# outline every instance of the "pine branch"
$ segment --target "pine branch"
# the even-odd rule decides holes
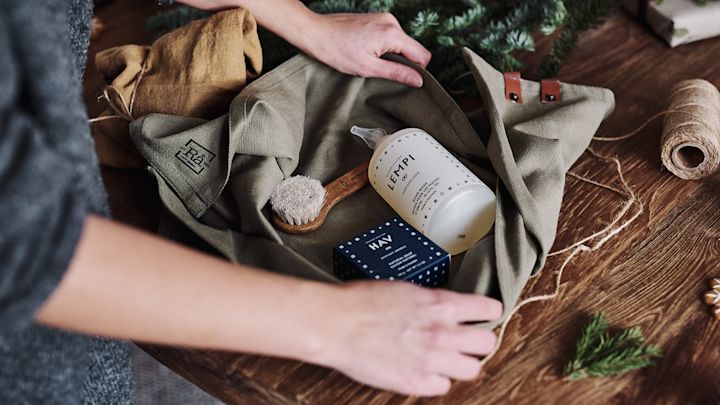
[[[415,38],[421,40],[426,40],[432,36],[437,32],[437,28],[440,24],[440,15],[434,11],[426,11],[424,10],[419,12],[409,26],[409,34]]]
[[[601,24],[606,16],[614,9],[620,5],[621,0],[565,0],[565,4],[567,9],[567,16],[562,33],[555,42],[550,52],[541,64],[538,70],[540,77],[552,77],[557,76],[563,60],[574,50],[577,45],[580,32],[597,27]]]
[[[636,327],[623,330],[612,336],[608,331],[609,325],[602,313],[595,313],[582,332],[576,344],[575,356],[566,366],[564,372],[567,378],[574,380],[588,377],[611,376],[618,375],[654,364],[654,360],[662,355],[659,347],[646,344],[644,336],[640,328]]]

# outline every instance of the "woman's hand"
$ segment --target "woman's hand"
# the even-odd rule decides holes
[[[44,324],[78,332],[152,343],[239,351],[291,358],[335,368],[362,383],[411,395],[441,395],[449,389],[450,379],[469,380],[478,374],[481,365],[475,357],[488,354],[495,345],[495,334],[462,323],[495,319],[501,316],[502,304],[487,297],[419,287],[408,283],[369,281],[354,282],[341,285],[309,281],[233,264],[189,249],[105,219],[89,216],[72,263],[60,284],[36,314],[36,319]]]
[[[462,324],[466,322],[498,319],[502,312],[502,304],[494,299],[476,295],[455,293],[446,290],[421,288],[408,283],[367,281],[350,283],[340,287],[340,295],[334,300],[331,317],[326,319],[326,347],[315,357],[308,361],[335,368],[352,378],[369,385],[410,395],[432,396],[445,394],[450,389],[451,379],[472,381],[480,372],[480,362],[475,356],[487,355],[495,347],[496,339],[494,332]]]
[[[341,72],[358,76],[383,78],[403,83],[415,87],[421,87],[423,83],[422,76],[412,68],[398,63],[381,59],[382,54],[391,53],[399,54],[420,66],[426,67],[431,58],[430,52],[418,42],[406,34],[395,17],[388,13],[372,13],[370,14],[338,14],[316,15],[314,27],[305,38],[299,39],[297,45],[304,51],[317,59]]]
[[[260,24],[311,56],[343,73],[365,77],[376,77],[397,81],[415,87],[421,87],[423,83],[421,75],[413,69],[401,64],[380,59],[383,54],[390,53],[399,54],[420,66],[426,67],[432,55],[425,47],[405,33],[395,17],[388,13],[350,14],[318,14],[308,9],[300,0],[177,0],[193,7],[209,10],[218,10],[236,7],[244,7],[250,10]]]

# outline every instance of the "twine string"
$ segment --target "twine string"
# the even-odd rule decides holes
[[[620,190],[607,184],[601,183],[572,172],[567,173],[572,177],[584,182],[612,191],[626,198],[626,201],[623,203],[622,208],[611,222],[601,230],[581,239],[566,247],[549,253],[548,257],[559,255],[569,251],[607,233],[612,233],[616,224],[617,224],[637,201],[642,207],[642,203],[638,200],[633,192],[628,185],[624,177],[620,163],[617,158],[609,158],[599,154],[591,148],[588,148],[588,152],[594,156],[602,160],[614,163],[615,169],[618,174],[624,190]]]
[[[98,101],[104,100],[109,107],[115,112],[115,115],[103,116],[96,117],[88,120],[89,123],[93,123],[113,119],[122,119],[130,122],[134,120],[133,111],[139,85],[146,71],[147,63],[147,57],[142,65],[131,94],[130,102],[127,103],[122,93],[110,84],[103,89],[103,93],[98,97]],[[120,102],[120,106],[111,101],[110,93],[112,92],[116,95]]]
[[[495,347],[481,362],[484,367],[498,352],[501,346],[509,324],[514,315],[527,304],[555,299],[560,295],[563,274],[567,266],[579,253],[596,251],[608,241],[621,232],[636,220],[644,211],[644,207],[642,201],[638,199],[635,193],[625,179],[620,161],[616,158],[610,158],[602,155],[588,147],[588,152],[602,160],[613,162],[621,183],[623,191],[609,185],[597,182],[575,173],[569,172],[571,176],[585,182],[601,187],[619,194],[627,198],[622,208],[611,222],[600,231],[582,239],[565,248],[552,252],[547,256],[555,256],[570,251],[560,267],[555,277],[553,290],[549,293],[533,296],[520,301],[507,316],[505,320],[500,326]],[[631,217],[618,226],[616,226],[627,214],[633,205],[637,207]],[[593,244],[586,244],[594,239],[598,240]]]
[[[649,118],[635,130],[623,135],[615,137],[593,137],[591,140],[603,142],[613,142],[628,139],[636,135],[644,129],[648,125],[656,119],[667,115],[673,113],[683,114],[695,119],[697,121],[687,121],[682,123],[681,125],[697,124],[706,127],[709,131],[714,131],[714,130],[711,124],[707,122],[706,118],[687,111],[676,109],[666,110],[658,113]],[[710,107],[701,104],[693,103],[688,103],[678,106],[678,108],[682,107],[700,105],[706,108]],[[678,126],[671,129],[670,132],[675,130],[680,126]]]
[[[642,124],[634,130],[624,135],[616,137],[593,137],[593,140],[603,142],[610,142],[628,139],[634,136],[643,130],[648,125],[656,119],[674,113],[682,114],[694,118],[694,121],[683,122],[683,125],[695,124],[703,126],[713,133],[716,129],[712,124],[708,122],[707,118],[682,109],[688,107],[700,107],[706,109],[712,109],[712,107],[706,104],[695,102],[688,102],[678,105],[673,108],[658,113],[649,118]],[[679,87],[672,91],[669,98],[672,99],[682,92],[694,89],[700,89],[706,91],[711,91],[710,88],[693,84],[690,84],[685,86]],[[677,126],[663,132],[669,133],[674,132],[680,126]]]

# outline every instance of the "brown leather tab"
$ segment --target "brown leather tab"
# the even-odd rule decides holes
[[[559,103],[561,99],[561,91],[560,84],[559,80],[555,78],[549,79],[543,79],[541,82],[541,92],[540,99],[541,103]]]
[[[506,99],[510,101],[518,104],[522,104],[522,95],[521,80],[521,76],[519,72],[503,72],[504,77],[505,87],[505,95]]]

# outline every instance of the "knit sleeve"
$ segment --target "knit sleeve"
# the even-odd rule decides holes
[[[40,109],[28,89],[28,71],[22,68],[17,44],[12,42],[11,26],[5,16],[0,16],[0,332],[17,331],[31,325],[34,313],[58,284],[71,260],[83,226],[88,204],[82,191],[84,174],[58,150],[56,142],[48,141],[48,122],[38,119]]]

